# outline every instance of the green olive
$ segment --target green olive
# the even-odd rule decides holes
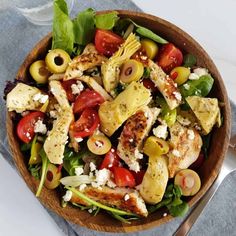
[[[153,41],[149,39],[144,39],[142,40],[141,41],[141,45],[144,50],[145,50],[148,57],[148,58],[153,59],[154,59],[158,52],[158,45]]]
[[[151,137],[148,137],[144,145],[144,146],[143,150],[146,155],[151,156],[160,156],[164,154],[168,153],[169,149],[169,145],[168,144],[165,140],[158,138],[154,136],[149,136]]]
[[[183,67],[179,66],[181,67],[175,67],[170,73],[170,77],[174,79],[175,82],[179,85],[180,85],[186,82],[187,81],[190,74],[191,73],[189,68]]]
[[[50,72],[47,70],[45,61],[41,60],[38,60],[31,64],[29,71],[32,77],[36,82],[40,84],[44,84],[47,83],[48,79],[49,75],[50,77]]]
[[[54,50],[50,50],[48,54],[46,56],[45,60],[48,70],[52,72],[53,73],[61,73],[65,72],[68,66],[69,61],[70,63],[70,58],[69,54],[65,51],[61,49],[52,49]]]
[[[189,169],[185,169],[178,172],[175,177],[174,183],[180,187],[182,191],[183,196],[192,196],[196,194],[199,190],[201,186],[201,181],[199,175],[194,171]]]
[[[94,135],[90,137],[87,142],[88,149],[93,153],[97,155],[103,155],[107,153],[111,148],[111,143],[109,139],[104,135]]]
[[[48,166],[45,180],[44,184],[46,187],[46,188],[50,189],[54,189],[59,186],[61,177],[61,171],[58,171],[58,167],[57,167],[53,164],[49,163]]]
[[[130,83],[130,82],[139,80],[142,76],[144,71],[144,68],[142,63],[133,59],[130,59],[122,65],[120,76],[120,80],[125,83]]]

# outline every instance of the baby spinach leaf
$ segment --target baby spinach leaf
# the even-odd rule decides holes
[[[32,145],[32,141],[28,143],[23,143],[20,147],[21,151],[25,152],[30,150]]]
[[[190,67],[190,68],[196,64],[197,60],[195,56],[191,54],[186,54],[184,57],[184,67]]]
[[[69,16],[68,15],[68,11],[66,3],[64,0],[55,0],[53,5],[54,11],[53,25],[52,40],[52,49],[60,48],[66,51],[70,54],[72,53],[73,49],[74,41],[73,24]]]
[[[166,206],[172,202],[172,198],[169,198],[165,199],[155,205],[148,206],[148,212],[151,213],[152,213],[161,208],[165,206]]]
[[[110,30],[114,27],[116,23],[119,20],[118,13],[119,12],[113,11],[105,14],[100,14],[95,16],[95,24],[97,28],[101,29]]]
[[[174,206],[175,205],[171,205],[168,209],[171,215],[175,217],[182,216],[183,216],[188,212],[189,208],[188,204],[186,202],[182,202],[181,204]]]
[[[179,88],[182,96],[185,98],[189,96],[195,96],[193,95],[204,97],[208,95],[212,88],[214,81],[214,79],[209,75],[203,75],[197,80],[189,80],[184,84],[187,84],[189,89],[186,89],[186,86],[182,85]]]
[[[80,13],[79,13],[75,19],[73,20],[74,30],[74,42],[80,45],[85,45],[91,42],[94,36],[95,30],[95,17],[94,19],[95,14],[94,10],[90,8]]]

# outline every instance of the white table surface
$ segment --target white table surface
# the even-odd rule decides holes
[[[200,0],[196,1],[182,0],[175,1],[171,0],[133,0],[137,5],[146,12],[155,15],[159,16],[177,25],[195,38],[206,50],[214,60],[220,71],[224,79],[230,98],[236,102],[236,95],[235,91],[236,87],[236,31],[234,25],[236,21],[236,13],[235,15],[236,4],[236,0],[207,0],[209,1]],[[30,191],[15,170],[2,158],[0,158],[0,184],[1,188],[0,197],[0,236],[11,236],[15,235],[20,236],[40,236],[44,235],[57,236],[64,235],[57,226],[42,206]]]

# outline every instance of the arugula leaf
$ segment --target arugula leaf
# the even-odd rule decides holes
[[[172,199],[173,198],[168,198],[166,199],[165,199],[155,205],[148,206],[148,212],[151,213],[152,213],[161,208],[165,206],[166,206],[171,203]]]
[[[184,57],[184,67],[191,67],[195,65],[197,61],[196,57],[194,55],[190,54],[186,54]]]
[[[94,36],[95,30],[95,16],[94,18],[95,13],[93,9],[89,8],[88,9],[84,11],[79,13],[75,19],[73,20],[74,30],[74,42],[79,44],[80,45],[84,45],[84,46],[91,42]]]
[[[45,181],[47,170],[49,162],[49,161],[45,152],[43,148],[42,148],[39,153],[41,157],[42,161],[42,170],[40,182],[36,193],[36,197],[40,197],[39,196],[43,187],[43,185]]]
[[[40,176],[41,164],[38,164],[34,165],[29,165],[28,169],[33,177],[38,180],[40,179]]]
[[[97,28],[101,29],[110,30],[114,27],[116,23],[119,20],[118,13],[119,12],[113,11],[112,12],[104,14],[100,14],[95,16],[95,23]]]
[[[68,15],[68,9],[65,1],[63,0],[55,0],[53,5],[54,11],[53,25],[52,42],[52,49],[54,49],[59,48],[64,50],[71,54],[73,50],[74,42],[73,24],[69,16]]]
[[[68,174],[72,176],[75,175],[75,168],[82,165],[83,164],[82,157],[87,154],[87,152],[82,150],[78,153],[74,152],[73,149],[66,147],[64,153],[63,163],[63,167],[68,173]]]
[[[24,143],[20,146],[20,150],[24,152],[25,152],[30,150],[32,145],[32,141],[28,143]]]

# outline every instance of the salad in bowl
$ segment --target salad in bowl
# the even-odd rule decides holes
[[[91,8],[79,13],[73,21],[69,18],[66,3],[62,0],[55,0],[54,5],[54,16],[52,40],[48,51],[33,61],[27,69],[28,80],[18,80],[8,83],[5,90],[7,110],[11,112],[17,138],[28,169],[37,184],[36,196],[39,197],[44,188],[57,191],[57,197],[61,199],[61,211],[71,205],[96,216],[100,210],[104,210],[114,218],[128,224],[132,220],[137,220],[147,217],[160,209],[166,209],[163,215],[184,216],[188,210],[188,197],[193,196],[202,188],[198,170],[207,158],[212,131],[222,126],[221,103],[216,97],[210,96],[214,83],[214,77],[207,68],[198,65],[196,56],[185,52],[172,41],[168,41],[147,28],[140,25],[130,18],[120,18],[117,10],[98,14]]]

